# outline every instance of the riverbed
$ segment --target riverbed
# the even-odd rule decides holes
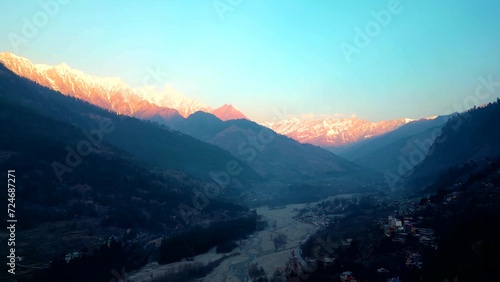
[[[301,222],[292,218],[297,214],[296,209],[300,209],[306,206],[306,204],[293,204],[281,209],[270,209],[266,207],[257,208],[257,213],[262,216],[269,222],[269,226],[265,229],[254,233],[246,239],[237,242],[239,246],[234,249],[229,255],[234,255],[223,261],[207,276],[196,280],[200,282],[227,281],[240,281],[244,282],[248,281],[247,272],[249,266],[254,263],[263,268],[267,276],[271,277],[277,268],[283,268],[292,257],[292,250],[301,244],[312,234],[316,232],[317,227],[311,224]],[[214,261],[224,256],[224,254],[217,254],[214,248],[208,252],[194,257],[192,261],[185,261],[162,265],[155,263],[151,263],[147,265],[140,270],[127,276],[126,281],[142,282],[151,281],[151,279],[162,275],[167,272],[175,271],[184,265],[191,264],[198,262],[204,264]],[[273,239],[281,233],[287,236],[286,244],[276,249]]]
[[[241,246],[233,251],[242,253],[239,256],[233,257],[223,262],[206,277],[197,281],[247,281],[247,270],[250,265],[256,263],[263,268],[267,276],[271,277],[277,268],[284,267],[292,257],[292,250],[302,243],[312,234],[317,230],[315,225],[303,223],[293,219],[297,212],[293,209],[299,209],[305,206],[305,204],[294,204],[282,209],[270,209],[266,207],[257,208],[257,213],[269,221],[269,227],[264,230],[256,232],[243,241]],[[276,249],[273,240],[279,233],[287,235],[286,244],[279,249]]]

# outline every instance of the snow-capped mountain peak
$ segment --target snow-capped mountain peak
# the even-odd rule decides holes
[[[220,107],[211,111],[211,113],[218,117],[220,119],[226,121],[224,120],[243,119],[248,119],[244,114],[232,105],[230,104],[225,104]]]
[[[140,95],[143,98],[149,102],[162,107],[169,107],[177,109],[183,117],[187,117],[193,113],[199,111],[209,112],[213,109],[211,107],[195,99],[188,98],[182,94],[175,90],[171,84],[168,84],[161,88],[151,86],[147,86],[134,89],[134,91]]]
[[[169,118],[179,114],[176,110],[168,108],[162,108],[145,101],[120,79],[115,77],[98,77],[87,74],[77,69],[73,69],[65,63],[63,63],[53,66],[42,64],[33,64],[28,60],[10,53],[0,53],[0,60],[4,65],[15,73],[21,76],[29,79],[39,84],[60,92],[66,95],[72,96],[109,110],[122,114],[135,116],[143,118],[147,118],[158,115],[167,118]]]
[[[407,123],[414,120],[405,118],[387,121],[376,122],[372,122],[357,118],[355,115],[343,118],[339,118],[331,116],[304,115],[302,118],[292,117],[276,122],[265,122],[263,125],[272,129],[279,133],[304,143],[309,143],[321,146],[337,146],[351,143],[376,136],[394,130]]]
[[[162,88],[148,87],[133,89],[119,78],[113,77],[102,77],[92,76],[63,63],[53,66],[42,64],[33,64],[28,60],[8,52],[0,54],[0,61],[8,68],[17,74],[67,95],[81,99],[103,108],[124,114],[146,119],[161,117],[168,119],[179,117],[186,117],[197,111],[202,111],[211,113],[223,120],[238,119],[247,119],[243,113],[230,104],[225,104],[215,109],[195,99],[188,98],[175,90],[171,85],[167,85]],[[276,122],[267,122],[262,124],[280,133],[286,135],[301,142],[324,146],[334,146],[346,144],[373,137],[393,130],[414,120],[407,118],[377,122],[372,122],[360,119],[353,115],[346,117],[310,114],[299,117],[292,116]]]
[[[148,118],[159,116],[169,118],[179,115],[186,117],[197,111],[212,113],[224,120],[240,118],[247,118],[243,114],[231,105],[226,105],[214,110],[210,106],[195,99],[188,98],[174,89],[171,85],[167,85],[162,88],[147,86],[133,89],[118,77],[99,77],[87,74],[77,69],[73,69],[67,63],[62,63],[52,66],[44,64],[33,64],[27,59],[6,52],[0,54],[0,61],[9,69],[21,76],[69,96],[73,96],[109,110],[122,114],[130,115],[142,118]]]

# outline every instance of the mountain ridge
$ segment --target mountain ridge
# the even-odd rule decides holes
[[[109,143],[137,157],[137,159],[155,169],[162,170],[180,170],[191,174],[202,179],[211,179],[210,172],[219,170],[226,167],[226,164],[234,159],[230,153],[214,145],[203,142],[195,138],[152,122],[117,114],[75,97],[64,95],[49,88],[41,86],[33,81],[19,76],[0,64],[0,78],[2,82],[0,86],[0,99],[23,105],[52,118],[80,127],[90,132],[94,129],[99,127],[99,120],[104,118],[113,122],[115,129],[104,137]],[[241,182],[262,180],[261,176],[243,163],[240,165],[244,169],[240,175]]]
[[[139,88],[132,88],[119,78],[113,77],[102,78],[86,74],[63,63],[52,66],[41,64],[33,64],[28,59],[5,52],[0,54],[0,61],[16,74],[29,79],[41,85],[70,96],[76,97],[108,110],[138,118],[151,120],[170,125],[199,111],[210,113],[225,121],[235,119],[250,119],[235,107],[229,104],[225,104],[215,109],[195,99],[188,98],[178,92],[170,85],[161,90],[147,86]],[[337,146],[349,144],[383,134],[396,129],[413,120],[404,118],[386,121],[372,122],[364,120],[352,116],[348,118],[338,118],[328,117],[307,119],[297,118],[289,118],[274,122],[261,122],[262,125],[272,129],[278,133],[285,135],[302,143],[309,143],[320,146]]]
[[[414,120],[405,118],[387,121],[372,122],[352,116],[347,118],[322,117],[304,118],[292,117],[276,122],[271,122],[263,123],[263,125],[272,129],[281,134],[286,135],[302,143],[309,143],[320,146],[339,146],[371,138],[394,130]]]
[[[411,170],[404,174],[399,173],[401,178],[406,178],[406,183],[413,185],[420,185],[434,181],[441,174],[452,171],[465,165],[477,166],[478,164],[490,162],[496,158],[500,158],[500,124],[496,121],[500,120],[500,97],[494,102],[489,103],[485,106],[475,107],[465,112],[457,114],[448,120],[441,130],[440,134],[432,144],[427,155],[423,161],[414,165]]]
[[[211,113],[220,119],[224,121],[232,120],[237,119],[245,119],[249,120],[244,114],[231,104],[225,104],[220,107],[212,110],[210,113]]]
[[[27,59],[7,52],[0,53],[0,62],[15,73],[31,80],[41,85],[70,96],[76,97],[101,107],[118,113],[145,119],[160,121],[164,119],[167,124],[171,120],[178,120],[200,110],[210,113],[220,114],[222,119],[241,118],[248,118],[232,106],[226,104],[216,109],[194,99],[190,99],[175,91],[171,86],[167,86],[162,93],[152,87],[132,88],[119,78],[115,77],[96,77],[72,68],[65,63],[61,63],[53,66],[42,64],[34,64]]]
[[[218,146],[228,151],[238,158],[245,162],[261,175],[270,179],[285,179],[291,181],[318,179],[348,173],[356,173],[361,171],[360,167],[322,148],[309,144],[303,144],[287,136],[279,134],[274,131],[255,122],[245,119],[236,119],[224,121],[210,114],[200,111],[177,123],[172,124],[172,128],[178,130],[201,140]]]

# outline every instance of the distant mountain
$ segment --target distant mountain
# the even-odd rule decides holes
[[[393,131],[365,140],[341,147],[334,147],[330,149],[337,154],[362,166],[373,168],[382,171],[397,168],[400,162],[399,157],[407,158],[410,151],[418,149],[420,144],[433,142],[435,135],[451,116],[440,116],[433,119],[422,119],[410,122]],[[428,151],[422,151],[425,155]]]
[[[308,144],[302,144],[256,123],[245,119],[223,121],[210,113],[198,112],[173,125],[175,129],[225,149],[229,151],[236,157],[244,161],[261,175],[271,180],[280,180],[286,182],[308,181],[351,173],[359,171],[359,167],[344,159],[324,149]]]
[[[207,113],[211,113],[223,120],[240,119],[249,119],[231,104],[225,104],[220,107],[215,109],[195,99],[190,99],[178,92],[170,86],[166,86],[162,91],[151,87],[146,87],[135,89],[136,92],[144,99],[151,103],[161,107],[169,107],[178,110],[181,115],[186,118],[195,112],[202,111]]]
[[[324,117],[320,116],[318,117],[306,117],[302,118],[292,117],[280,121],[263,123],[263,125],[272,129],[279,133],[294,139],[302,143],[309,143],[320,146],[338,146],[352,143],[363,140],[392,131],[413,120],[405,118],[395,120],[376,122],[372,122],[356,118],[355,116],[347,118],[342,118]]]
[[[436,139],[431,148],[428,155],[423,162],[416,166],[411,176],[404,175],[411,182],[415,184],[423,184],[431,182],[439,175],[463,165],[466,164],[472,165],[496,159],[500,157],[500,113],[500,98],[495,103],[491,103],[484,107],[473,109],[457,115],[448,121],[442,130],[440,137]]]
[[[177,170],[194,175],[201,179],[212,180],[211,173],[226,169],[228,163],[235,163],[234,157],[228,152],[216,146],[205,143],[194,138],[151,122],[120,115],[100,108],[75,98],[66,96],[16,75],[0,64],[0,98],[7,102],[27,107],[38,113],[56,120],[64,122],[91,132],[101,127],[100,122],[104,120],[114,125],[114,130],[101,137],[114,146],[129,153],[143,163],[160,171],[169,170]],[[261,181],[262,177],[243,162],[238,162],[241,172],[238,176],[238,181],[235,185],[240,185]]]
[[[164,89],[159,90],[152,87],[145,87],[134,89],[134,91],[140,95],[144,99],[151,103],[161,107],[173,108],[177,110],[183,117],[187,117],[193,113],[198,111],[211,112],[213,108],[195,99],[191,99],[186,97],[174,89],[171,85],[167,85]]]
[[[25,103],[51,117],[92,129],[96,125],[92,120],[82,119],[82,115],[101,117],[105,115],[121,126],[107,137],[110,143],[136,156],[141,160],[161,169],[176,169],[190,173],[204,179],[212,179],[215,172],[227,174],[227,164],[241,163],[241,173],[236,177],[231,177],[234,185],[242,187],[249,183],[258,182],[267,179],[289,182],[314,179],[353,171],[357,166],[325,150],[313,146],[301,144],[245,119],[223,121],[211,114],[198,112],[186,118],[168,119],[168,126],[212,144],[204,143],[179,133],[137,120],[118,116],[72,99],[68,99],[46,88],[39,87],[17,77],[12,81],[18,81],[18,86],[6,84],[12,92],[25,89],[26,95],[7,97],[21,103]],[[111,93],[104,91],[98,91],[96,96],[89,94],[85,87],[96,86],[99,90],[104,84],[98,83],[101,79],[86,76],[78,72],[64,67],[37,67],[48,72],[56,72],[64,83],[56,83],[25,60],[14,57],[14,61],[24,62],[21,73],[27,74],[34,73],[35,82],[52,83],[49,88],[60,88],[70,93],[78,93],[89,101],[109,110],[120,108],[121,103],[110,104],[114,99],[105,99]],[[245,116],[230,105],[225,105],[216,111],[224,118],[239,118]],[[252,143],[257,138],[263,138],[259,133],[276,135],[275,140],[260,152],[261,147]],[[161,111],[166,109],[142,100],[144,105],[157,109],[156,115],[148,118],[162,124],[166,123]],[[114,93],[120,97],[140,97],[128,91],[125,86],[120,88],[121,83],[117,82],[117,89]],[[132,107],[128,107],[122,112],[130,115]],[[142,112],[135,110],[134,115],[145,116]],[[14,74],[10,74],[3,78],[7,81]],[[255,160],[249,161],[248,158],[255,155]],[[38,92],[51,94],[37,95]],[[67,90],[68,85],[72,86],[71,90]],[[98,82],[90,83],[95,78]],[[44,100],[45,95],[51,99]],[[236,168],[232,172],[240,170]],[[99,99],[88,99],[98,97]]]
[[[224,121],[238,119],[248,119],[246,116],[233,106],[229,104],[224,104],[224,105],[218,108],[211,111],[212,114],[216,116],[220,119]]]
[[[70,67],[64,63],[54,66],[39,64],[32,64],[29,60],[4,51],[4,53],[0,53],[0,62],[12,71],[17,74],[66,95],[78,98],[103,108],[122,114],[166,123],[186,117],[197,111],[211,112],[225,120],[232,119],[247,118],[233,106],[226,104],[219,108],[215,109],[197,100],[188,98],[178,92],[169,85],[161,90],[149,86],[133,89],[119,78],[102,78],[89,75]]]
[[[34,65],[28,60],[24,58],[16,56],[10,53],[0,53],[0,62],[15,73],[39,84],[69,96],[75,97],[101,107],[118,113],[145,119],[156,119],[161,118],[167,120],[182,118],[176,109],[158,106],[147,101],[137,94],[119,78],[101,78],[89,75],[74,69],[63,63],[55,66],[51,66],[40,64]]]
[[[33,64],[27,59],[6,52],[0,54],[0,61],[14,73],[69,96],[78,98],[103,108],[122,114],[155,121],[169,125],[198,111],[202,111],[213,114],[222,120],[249,119],[233,106],[227,104],[215,109],[195,99],[190,99],[176,91],[170,85],[161,90],[148,86],[135,89],[131,88],[118,78],[103,78],[92,76],[71,68],[64,63],[54,66],[50,66],[42,64]],[[402,119],[374,123],[353,117],[344,119],[326,118],[320,117],[303,119],[293,118],[271,123],[263,123],[263,125],[300,142],[323,146],[337,146],[347,144],[366,139],[391,131],[412,120]]]

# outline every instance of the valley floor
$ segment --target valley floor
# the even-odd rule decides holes
[[[258,267],[262,267],[267,276],[271,277],[276,270],[285,266],[292,257],[292,251],[307,239],[310,235],[315,233],[317,229],[316,225],[300,222],[293,218],[297,209],[303,208],[307,204],[294,204],[282,209],[270,209],[266,207],[257,208],[257,213],[265,218],[269,222],[269,226],[265,229],[254,233],[244,240],[238,241],[238,247],[228,254],[217,254],[214,249],[207,253],[194,257],[192,261],[185,261],[162,265],[155,263],[151,263],[147,265],[140,270],[127,276],[126,281],[143,282],[150,281],[167,273],[171,273],[176,271],[187,265],[198,263],[206,264],[217,260],[228,255],[232,256],[223,261],[207,276],[196,281],[248,281],[248,270],[251,265],[257,263]],[[283,234],[287,236],[286,244],[277,249],[275,247],[274,238],[278,237],[278,234]]]

